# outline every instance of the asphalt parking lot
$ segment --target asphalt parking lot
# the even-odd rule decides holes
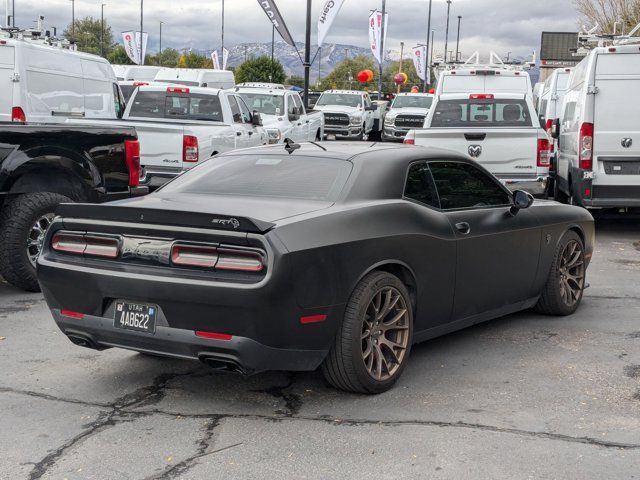
[[[527,311],[415,346],[409,366],[394,390],[375,397],[340,393],[325,386],[319,373],[298,374],[270,373],[247,378],[213,372],[201,364],[150,357],[119,350],[97,352],[72,345],[56,328],[41,296],[19,292],[0,281],[0,404],[2,432],[0,436],[0,479],[90,479],[345,478],[620,479],[640,478],[640,223],[637,218],[599,218],[597,244],[588,279],[591,285],[578,313],[569,318],[548,318]]]

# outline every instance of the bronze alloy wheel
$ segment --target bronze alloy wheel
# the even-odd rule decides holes
[[[39,217],[31,228],[28,235],[26,248],[27,250],[27,256],[31,266],[35,268],[37,259],[42,250],[44,239],[47,231],[52,222],[54,217],[54,213],[48,213]]]
[[[393,376],[400,366],[407,351],[410,336],[409,330],[410,315],[404,298],[396,288],[387,286],[377,291],[367,307],[362,325],[361,339],[362,343],[362,356],[366,369],[371,377],[377,381],[384,381]]]
[[[585,275],[585,266],[583,249],[580,243],[575,240],[571,240],[565,246],[560,258],[559,269],[560,295],[563,301],[568,307],[572,307],[580,300],[582,291],[584,287]]]

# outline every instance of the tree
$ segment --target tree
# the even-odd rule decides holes
[[[275,59],[272,64],[270,56],[261,56],[256,58],[252,58],[246,61],[237,67],[235,73],[236,83],[253,82],[261,82],[284,83],[286,79],[286,74],[283,65]]]
[[[292,86],[296,86],[302,88],[304,88],[304,83],[305,81],[303,77],[299,76],[290,76],[287,80],[287,84]]]
[[[424,82],[418,77],[413,61],[410,59],[404,59],[402,65],[402,72],[408,75],[408,82],[401,86],[401,91],[406,92],[410,91],[411,87],[415,85],[421,86]],[[397,87],[394,81],[395,75],[399,73],[400,62],[398,61],[392,63],[383,70],[383,87],[385,91],[395,91]]]
[[[338,63],[330,74],[323,78],[320,84],[320,91],[336,88],[340,89],[363,88],[371,90],[377,89],[377,70],[372,59],[363,55],[352,58],[346,59]],[[368,69],[374,71],[374,80],[368,83],[360,84],[357,79],[357,75],[360,71]]]
[[[120,45],[116,45],[107,56],[109,62],[114,65],[132,65],[134,64],[129,58],[125,50],[124,46]]]
[[[619,22],[616,29],[618,33],[627,33],[640,22],[640,0],[572,0],[581,17],[581,22],[590,28],[598,24],[600,33],[608,34],[612,34],[614,30],[614,23]]]
[[[101,54],[101,40],[102,24],[101,20],[89,16],[84,18],[75,20],[73,29],[70,23],[64,31],[64,35],[67,39],[75,41],[80,51],[99,55]],[[103,40],[104,52],[106,58],[114,48],[114,40],[111,28],[105,20],[104,27],[104,36]]]
[[[190,52],[180,56],[177,65],[180,68],[207,68],[209,69],[213,68],[213,63],[211,59],[203,55],[198,54],[194,52]]]

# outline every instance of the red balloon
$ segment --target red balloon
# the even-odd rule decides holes
[[[364,71],[360,71],[357,75],[357,80],[361,83],[366,83],[370,81],[369,74],[367,70],[362,70]]]
[[[394,82],[398,85],[402,85],[408,82],[408,76],[404,73],[402,72],[397,74],[394,77]]]
[[[368,76],[368,81],[373,81],[374,79],[374,73],[373,71],[368,69],[364,71],[367,72]]]

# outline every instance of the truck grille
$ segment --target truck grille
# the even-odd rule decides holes
[[[398,115],[395,120],[395,126],[402,128],[422,128],[425,120],[425,116],[417,115]]]
[[[348,115],[344,114],[333,114],[329,113],[324,115],[325,121],[325,126],[348,126],[350,122]]]

